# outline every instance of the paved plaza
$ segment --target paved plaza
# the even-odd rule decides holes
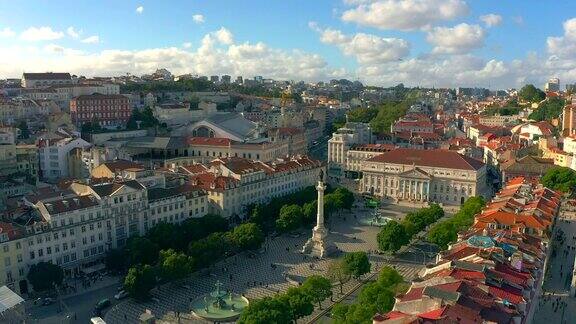
[[[314,274],[324,274],[331,259],[316,260],[301,254],[300,250],[310,235],[310,230],[302,230],[300,235],[286,235],[267,239],[261,252],[256,254],[245,253],[231,257],[177,284],[169,284],[152,291],[153,300],[142,304],[130,299],[112,307],[105,316],[107,323],[136,323],[139,315],[148,309],[158,318],[162,318],[167,321],[177,321],[178,311],[181,323],[202,323],[190,317],[188,305],[191,301],[205,293],[212,291],[217,280],[224,282],[224,288],[243,294],[251,300],[273,295],[282,291]],[[370,211],[357,209],[352,213],[344,213],[331,217],[330,223],[331,236],[338,248],[345,252],[362,251],[377,251],[376,236],[380,228],[360,225],[353,215],[360,217]],[[392,264],[408,280],[414,277],[423,266],[419,264],[390,261],[380,255],[371,253],[370,257],[375,271],[385,264]],[[385,212],[395,218],[400,218],[411,209],[398,206],[387,206]],[[345,291],[351,290],[359,282],[352,280],[345,285]],[[319,312],[318,308],[313,315],[298,321],[304,323],[312,319]],[[339,290],[335,287],[334,299],[337,299]],[[328,307],[331,302],[327,300],[324,305]]]
[[[573,296],[569,296],[572,276],[576,254],[576,214],[569,212],[561,212],[552,236],[552,252],[546,273],[543,286],[543,291],[534,304],[536,308],[533,323],[574,323],[576,316],[576,298]],[[563,240],[557,240],[556,237],[563,237]]]

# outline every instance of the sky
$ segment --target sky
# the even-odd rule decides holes
[[[576,82],[576,1],[564,0],[294,0],[287,1],[267,0],[96,0],[20,0],[16,1],[0,0],[0,78],[20,77],[23,72],[66,71],[79,75],[98,76],[151,73],[158,68],[166,68],[175,74],[221,75],[226,74],[248,78],[258,75],[279,80],[322,81],[337,78],[357,80],[369,85],[390,86],[402,83],[408,86],[442,87],[471,86],[499,89],[519,87],[529,82],[541,87],[549,78],[558,77],[563,84]]]

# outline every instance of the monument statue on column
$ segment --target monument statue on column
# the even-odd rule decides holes
[[[338,251],[338,249],[334,243],[328,238],[328,232],[324,225],[324,192],[326,188],[324,181],[324,173],[321,169],[319,176],[319,180],[316,188],[318,193],[317,204],[317,224],[313,229],[311,238],[307,241],[302,250],[303,253],[322,258],[334,253]]]

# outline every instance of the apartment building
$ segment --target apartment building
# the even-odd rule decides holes
[[[264,203],[275,197],[280,197],[294,192],[315,184],[319,173],[325,167],[322,163],[304,156],[294,156],[294,157],[267,163],[234,157],[216,159],[206,166],[206,172],[201,168],[195,168],[198,170],[188,172],[191,183],[207,192],[209,201],[209,213],[219,214],[225,217],[244,217],[248,205],[259,203]]]
[[[0,284],[12,283],[12,287],[23,293],[30,290],[26,282],[26,276],[30,266],[39,262],[51,262],[61,266],[67,276],[74,276],[81,272],[88,273],[104,268],[102,260],[108,250],[124,246],[128,238],[137,235],[144,235],[149,228],[161,222],[179,223],[191,217],[201,217],[207,214],[208,200],[205,193],[199,188],[188,185],[171,188],[147,189],[136,180],[98,184],[72,183],[67,190],[42,190],[33,195],[27,196],[24,201],[28,207],[16,217],[12,215],[25,208],[21,207],[14,211],[6,211],[13,221],[9,223],[0,223],[0,245],[3,252],[5,268],[0,273]]]
[[[399,148],[374,157],[363,162],[361,169],[363,177],[360,183],[360,191],[381,197],[393,199],[397,201],[435,202],[450,205],[460,205],[469,197],[478,196],[488,196],[488,191],[485,164],[478,160],[458,154],[457,152],[444,150],[423,150]]]
[[[72,120],[78,127],[87,122],[96,122],[105,127],[121,126],[126,124],[132,113],[132,109],[130,106],[128,97],[121,95],[112,95],[95,94],[91,95],[83,95],[73,98],[70,102],[70,111]]]
[[[76,148],[87,148],[92,145],[70,132],[60,131],[55,138],[44,139],[40,139],[38,143],[39,161],[40,170],[42,178],[48,181],[55,181],[69,176],[69,152]]]
[[[23,88],[43,88],[58,85],[72,84],[72,78],[70,73],[58,73],[49,72],[45,73],[23,73],[21,84]]]
[[[328,171],[330,176],[338,177],[342,177],[346,166],[347,154],[348,150],[354,145],[359,144],[369,144],[373,143],[373,135],[370,125],[366,123],[347,122],[344,126],[333,133],[332,137],[328,142]]]

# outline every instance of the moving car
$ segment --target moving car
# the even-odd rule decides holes
[[[114,298],[117,300],[120,300],[124,298],[128,297],[129,294],[124,290],[119,291],[115,296],[114,294]]]

